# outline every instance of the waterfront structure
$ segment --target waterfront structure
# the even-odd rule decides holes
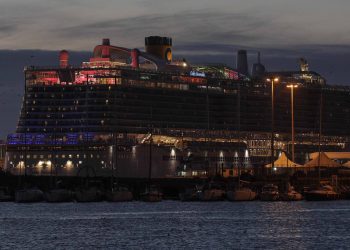
[[[350,103],[350,88],[327,85],[324,78],[317,73],[308,71],[288,72],[263,72],[253,79],[225,65],[192,65],[184,59],[173,60],[171,37],[146,37],[145,42],[145,52],[111,45],[109,39],[103,39],[102,44],[95,47],[92,58],[78,67],[69,65],[69,53],[61,50],[58,67],[39,67],[29,66],[25,68],[25,90],[19,122],[15,133],[8,136],[5,169],[14,174],[39,175],[86,175],[109,176],[112,170],[117,177],[148,177],[149,156],[152,155],[152,178],[205,175],[223,173],[240,165],[244,168],[258,168],[271,162],[271,148],[273,148],[275,158],[280,151],[290,152],[292,147],[290,109],[290,94],[286,84],[298,82],[300,86],[294,97],[295,160],[302,164],[307,158],[308,153],[318,151],[320,114],[318,110],[322,110],[322,141],[321,146],[323,151],[344,151],[349,149]],[[279,84],[275,86],[274,113],[273,122],[271,116],[271,85],[265,79],[278,76]],[[245,67],[244,53],[240,52],[240,60]],[[271,124],[274,124],[274,137],[271,141]],[[147,146],[152,136],[153,147]],[[320,103],[321,92],[324,99]]]
[[[6,143],[4,141],[0,140],[0,170],[1,172],[4,168],[5,161],[6,149]]]

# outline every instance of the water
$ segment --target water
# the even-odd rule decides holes
[[[120,203],[109,203],[105,202],[84,204],[79,203],[50,204],[46,203],[30,204],[0,203],[0,249],[154,249],[331,249],[345,249],[350,247],[350,201],[324,202],[250,202],[242,203],[224,202],[204,203],[200,202],[186,203],[175,201],[164,201],[160,203],[144,203],[140,202]]]

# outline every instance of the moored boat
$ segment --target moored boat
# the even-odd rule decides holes
[[[244,187],[246,188],[242,188],[235,190],[231,191],[227,191],[227,199],[230,201],[251,201],[256,199],[256,193],[249,188],[248,188]]]
[[[225,190],[217,188],[210,188],[208,189],[203,190],[199,192],[198,193],[198,197],[200,201],[221,201],[225,199],[226,194]]]
[[[147,188],[145,192],[140,195],[141,200],[147,202],[158,202],[162,201],[163,193],[158,190],[158,189],[154,187],[149,187],[151,188]]]
[[[75,198],[77,202],[95,202],[102,201],[102,195],[101,191],[95,188],[91,188],[87,189],[80,189],[75,192]]]
[[[73,196],[71,191],[70,191],[66,189],[53,189],[46,192],[45,192],[44,196],[46,201],[55,203],[56,202],[68,202],[72,201]]]
[[[118,202],[131,201],[133,200],[133,196],[132,192],[128,189],[124,187],[120,187],[118,188],[113,190],[106,193],[106,197],[107,201],[114,202]]]
[[[15,202],[22,203],[26,203],[39,202],[43,201],[44,197],[44,196],[43,192],[39,189],[35,188],[30,188],[32,189],[25,189],[17,190],[15,193]]]
[[[330,185],[322,185],[317,188],[304,192],[305,199],[308,201],[319,201],[336,200],[340,198],[340,195],[336,192],[334,190]]]
[[[0,188],[0,202],[4,202],[13,201],[13,197],[12,196],[8,194],[7,190],[4,188]]]
[[[279,190],[277,186],[272,184],[268,184],[264,186],[263,185],[262,192],[260,194],[260,200],[265,201],[277,201],[279,198]]]
[[[184,191],[179,193],[179,199],[182,201],[198,201],[198,199],[199,201],[198,192],[201,192],[197,189],[199,188],[188,188],[190,189],[185,189]]]
[[[303,197],[299,192],[295,191],[294,187],[289,185],[288,188],[287,192],[280,194],[280,200],[285,201],[298,201],[303,200]]]
[[[350,198],[350,186],[346,185],[341,185],[343,186],[338,187],[338,191],[341,199],[349,200]]]

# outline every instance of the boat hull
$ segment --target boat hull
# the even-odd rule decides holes
[[[75,198],[77,202],[97,202],[102,201],[102,195],[100,191],[96,190],[80,190],[75,193]]]
[[[147,192],[141,195],[141,200],[147,202],[158,202],[162,201],[162,195],[163,197],[162,193],[161,193],[157,191],[152,191],[154,192]]]
[[[280,200],[283,201],[299,201],[303,200],[303,196],[299,193],[287,193],[285,194],[281,194],[280,196]]]
[[[128,191],[115,191],[107,193],[106,197],[107,201],[114,202],[120,202],[131,201],[133,200],[133,196],[132,192]]]
[[[321,201],[338,200],[340,198],[339,195],[339,194],[333,192],[327,193],[311,192],[307,192],[303,195],[305,195],[305,199],[308,201]]]
[[[279,199],[279,194],[277,193],[261,193],[260,196],[260,200],[263,201],[278,201]]]
[[[205,190],[199,193],[199,200],[204,201],[220,201],[224,200],[226,195],[224,190],[218,189],[207,189],[209,190]]]
[[[227,199],[230,201],[251,201],[256,199],[256,193],[249,189],[240,189],[242,190],[228,191],[227,194]]]
[[[11,196],[6,194],[4,191],[0,190],[0,202],[7,202],[12,201],[15,199]]]
[[[44,200],[44,195],[42,191],[38,189],[23,189],[25,190],[20,190],[16,191],[15,196],[15,202],[20,203],[25,203],[40,202]]]
[[[61,202],[68,202],[72,201],[72,194],[69,190],[63,189],[53,189],[55,190],[51,190],[45,193],[45,200],[48,202],[56,203]]]

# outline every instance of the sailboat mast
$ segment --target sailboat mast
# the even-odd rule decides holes
[[[320,97],[319,115],[319,128],[318,145],[318,183],[320,184],[321,179],[320,174],[321,176],[320,170],[320,166],[321,148],[321,142],[322,124],[322,116],[323,108],[322,110],[323,102],[323,93],[322,88],[321,86]]]
[[[241,114],[240,115],[241,109],[241,90],[240,86],[241,84],[239,81],[238,86],[238,90],[237,107],[237,118],[238,126],[237,130],[238,134],[237,133],[238,137],[238,189],[240,189],[241,170],[240,152],[241,150]]]
[[[153,137],[152,139],[153,133],[152,128],[153,128],[152,124],[153,120],[153,106],[151,106],[150,119],[150,130],[149,147],[149,168],[148,179],[149,191],[150,189],[151,182],[152,168],[152,149]]]
[[[115,172],[117,171],[118,151],[118,121],[117,123],[118,119],[117,111],[118,111],[116,107],[117,103],[116,98],[116,94],[115,96],[116,91],[113,91],[114,95],[112,96],[114,97],[113,104],[115,108],[115,116],[116,126],[115,131],[112,132],[112,155],[111,174],[111,190],[114,191]],[[114,77],[115,88],[116,86],[116,80],[117,82],[116,75]],[[108,91],[108,98],[109,100],[109,95],[110,91]],[[110,85],[109,88],[111,88]]]
[[[208,145],[209,140],[208,135],[210,127],[210,122],[209,105],[209,90],[208,81],[206,84],[206,116],[207,123],[205,137],[206,147],[209,148]],[[209,176],[209,169],[210,165],[209,158],[209,151],[207,150],[206,149],[207,153],[206,162],[205,162],[207,169],[207,176]],[[217,174],[216,172],[215,175]]]

